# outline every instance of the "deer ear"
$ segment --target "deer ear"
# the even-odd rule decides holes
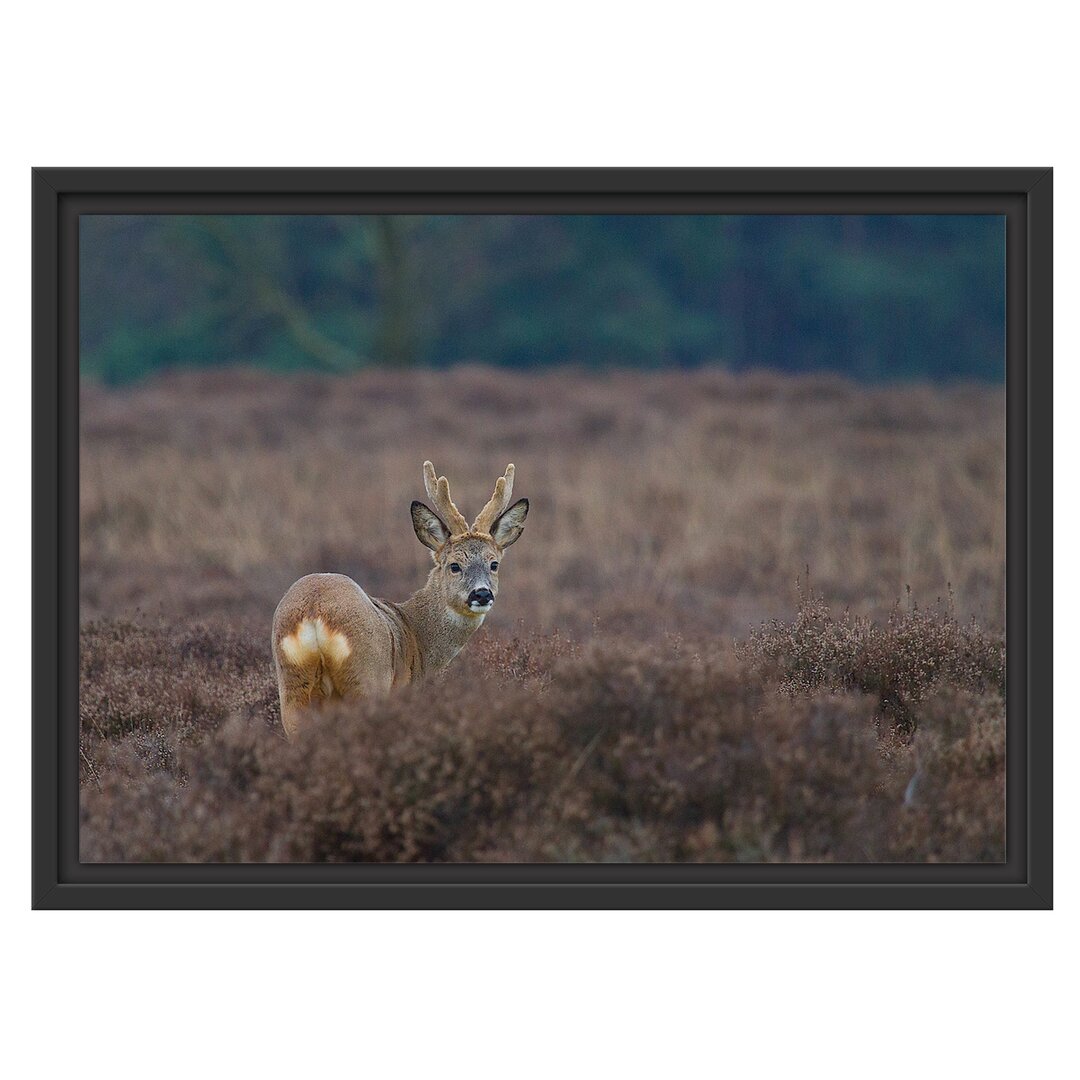
[[[496,522],[492,531],[493,540],[502,548],[508,547],[518,539],[523,531],[525,521],[529,508],[528,499],[522,498],[502,514]]]
[[[411,505],[411,515],[415,533],[422,544],[434,551],[438,550],[450,536],[449,530],[439,517],[424,504],[418,501],[413,501]]]

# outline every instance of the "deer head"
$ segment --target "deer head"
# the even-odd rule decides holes
[[[503,552],[521,536],[529,507],[528,500],[523,498],[510,506],[515,468],[511,463],[496,483],[494,492],[471,526],[452,501],[447,477],[438,477],[431,462],[426,460],[423,467],[425,487],[433,509],[418,501],[412,502],[411,511],[415,533],[420,542],[430,549],[435,566],[428,587],[440,591],[448,609],[462,617],[480,618],[490,610],[498,593],[498,575]]]

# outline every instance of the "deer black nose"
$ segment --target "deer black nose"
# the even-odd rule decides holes
[[[494,599],[493,593],[488,588],[481,588],[473,590],[469,595],[468,600],[470,605],[475,604],[483,606],[491,603]]]

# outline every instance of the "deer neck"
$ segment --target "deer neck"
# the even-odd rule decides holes
[[[449,607],[440,590],[434,586],[434,571],[427,584],[400,606],[401,614],[415,636],[425,672],[440,671],[449,665],[484,621],[484,615],[461,615]]]

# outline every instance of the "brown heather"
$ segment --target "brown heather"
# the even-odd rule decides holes
[[[447,373],[368,373],[348,379],[280,378],[242,371],[167,377],[124,392],[84,386],[82,412],[81,855],[88,861],[978,861],[1004,858],[1004,525],[1003,394],[975,387],[864,389],[836,380],[719,373],[524,376],[461,368]],[[383,699],[324,713],[291,745],[280,730],[268,628],[276,600],[297,576],[314,569],[348,572],[373,593],[400,601],[422,584],[430,559],[412,535],[408,511],[424,456],[460,480],[464,500],[483,501],[492,470],[513,459],[532,510],[526,535],[509,553],[494,615],[443,677]],[[815,589],[791,587],[806,563]]]
[[[976,692],[992,690],[1005,697],[1005,641],[988,638],[974,620],[964,627],[957,622],[951,604],[924,611],[915,604],[904,611],[897,602],[883,625],[847,611],[835,619],[821,597],[800,583],[798,615],[790,625],[774,619],[751,634],[748,644],[735,647],[738,654],[767,664],[779,675],[781,688],[792,697],[821,689],[877,694],[881,716],[911,734],[917,722],[917,711],[910,706],[920,701],[930,689],[943,684]]]

